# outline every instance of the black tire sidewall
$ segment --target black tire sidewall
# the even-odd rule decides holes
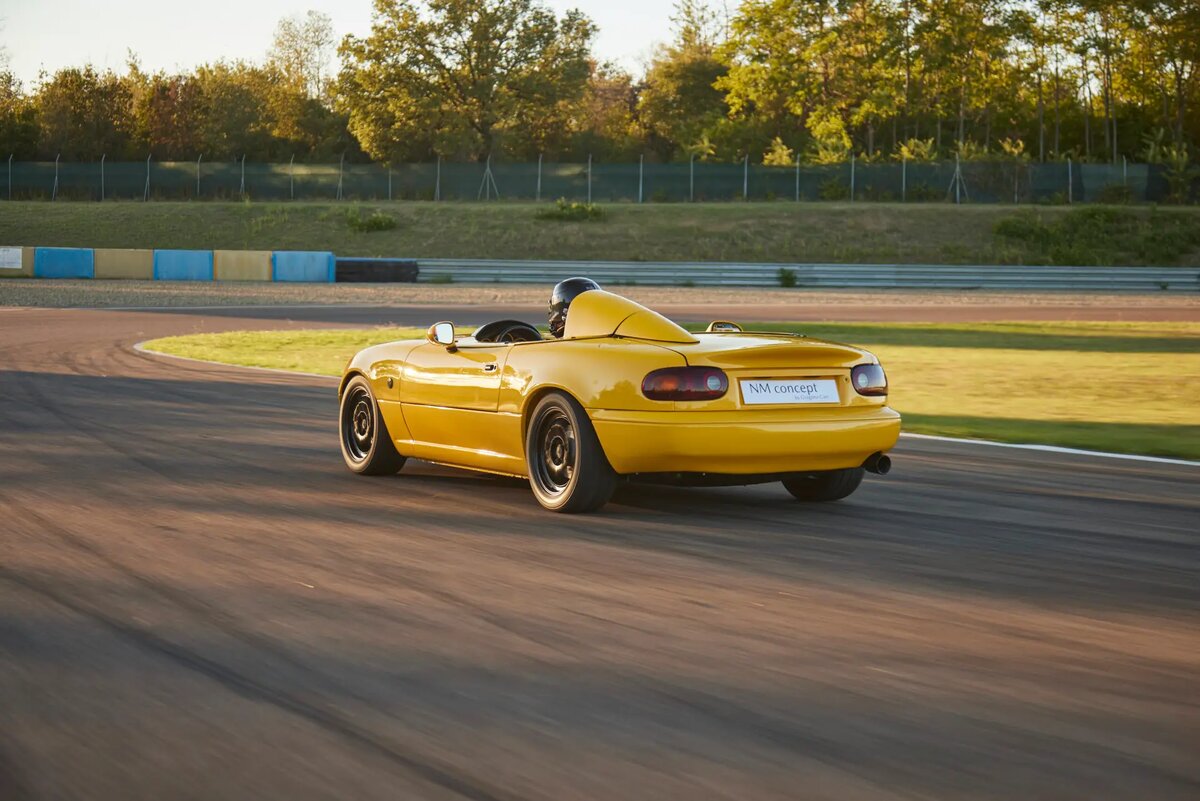
[[[783,485],[796,500],[804,502],[827,502],[840,500],[852,494],[860,486],[865,474],[864,468],[859,467],[823,472],[815,474],[800,474],[782,481]]]
[[[369,381],[360,375],[354,377],[347,383],[339,403],[339,446],[346,466],[353,472],[363,475],[376,475],[396,472],[402,467],[404,460],[396,451],[390,440],[390,435],[384,422]],[[346,435],[346,404],[358,388],[365,391],[370,403],[374,433],[369,450],[365,458],[360,461],[355,460],[347,450],[345,439]]]
[[[578,402],[564,393],[555,391],[548,394],[539,400],[529,418],[525,439],[526,466],[532,492],[540,504],[548,510],[568,513],[592,511],[606,503],[615,484],[615,477],[603,452],[590,420]],[[546,494],[539,485],[536,475],[537,467],[531,462],[541,447],[537,441],[541,419],[550,409],[559,409],[565,413],[575,433],[575,462],[570,480],[563,491],[554,495]]]

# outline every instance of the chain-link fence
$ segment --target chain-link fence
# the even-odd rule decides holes
[[[129,200],[243,199],[266,200],[567,200],[601,202],[691,202],[752,200],[998,203],[1153,202],[1166,200],[1171,190],[1163,165],[1129,164],[1116,165],[990,161],[927,163],[847,163],[832,165],[773,166],[701,162],[660,164],[544,163],[427,163],[394,165],[207,162],[202,159],[192,162],[7,162],[7,189],[0,188],[0,199]],[[1200,200],[1200,181],[1191,182],[1188,200]]]

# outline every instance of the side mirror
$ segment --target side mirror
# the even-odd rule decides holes
[[[432,343],[441,345],[450,349],[454,349],[455,337],[455,332],[453,323],[444,321],[433,324],[427,331],[427,339]]]

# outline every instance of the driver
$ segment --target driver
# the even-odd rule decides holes
[[[574,277],[558,283],[553,289],[549,306],[549,331],[556,338],[560,338],[564,335],[566,319],[569,306],[574,299],[583,293],[592,290],[599,290],[600,286],[593,280],[583,277]]]

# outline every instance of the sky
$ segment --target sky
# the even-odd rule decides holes
[[[123,71],[128,50],[134,50],[144,70],[182,71],[203,62],[223,59],[261,60],[269,46],[278,19],[316,9],[331,16],[338,39],[348,33],[365,36],[370,26],[372,0],[203,0],[199,3],[174,0],[0,0],[0,39],[14,74],[27,85],[36,79],[40,70],[51,72],[62,67],[86,64]],[[611,60],[632,71],[639,72],[656,44],[669,38],[673,0],[542,0],[558,12],[574,7],[586,13],[600,28],[593,51],[603,60]]]

